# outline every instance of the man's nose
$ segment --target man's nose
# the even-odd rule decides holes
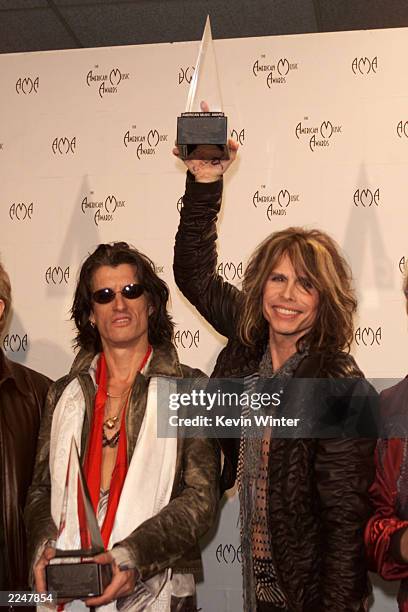
[[[126,306],[126,297],[125,299],[119,290],[115,295],[114,301],[113,304],[115,309],[118,310],[123,310]]]
[[[289,280],[283,285],[282,290],[282,297],[283,297],[288,300],[293,300],[295,296],[296,285],[295,281]]]

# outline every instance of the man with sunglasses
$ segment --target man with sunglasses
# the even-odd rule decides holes
[[[29,485],[31,481],[34,464],[36,446],[42,407],[51,381],[45,376],[11,360],[10,361],[0,348],[0,523],[0,590],[27,590],[28,580],[28,571],[26,553],[26,540],[22,514]],[[10,279],[5,269],[0,263],[0,338],[5,330],[11,309],[12,301]]]
[[[137,610],[149,609],[160,593],[161,610],[196,611],[194,576],[202,572],[198,540],[213,523],[217,507],[219,466],[219,453],[212,439],[157,438],[157,378],[202,378],[202,373],[180,364],[172,341],[173,324],[167,311],[168,287],[155,273],[152,261],[126,243],[100,244],[82,265],[72,308],[72,316],[77,328],[76,344],[80,351],[69,374],[55,383],[50,394],[41,428],[35,471],[26,511],[36,589],[45,592],[45,567],[56,552],[51,542],[56,538],[72,435],[80,450],[84,474],[107,552],[94,557],[99,564],[111,564],[112,580],[100,597],[89,598],[85,603],[90,606],[102,606],[123,598],[121,605]],[[72,549],[82,527],[80,518],[79,532],[64,547]]]

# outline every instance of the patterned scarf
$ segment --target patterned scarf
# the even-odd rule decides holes
[[[244,428],[241,437],[237,477],[240,502],[240,516],[244,606],[245,611],[256,611],[256,586],[254,576],[252,535],[255,512],[256,480],[258,476],[262,444],[262,431],[254,426],[250,428]],[[268,346],[260,362],[258,372],[244,378],[244,389],[249,395],[255,392],[261,379],[278,379],[282,385],[289,382],[300,363],[308,353],[307,349],[290,357],[281,368],[274,372],[269,346]],[[285,596],[276,582],[277,598],[285,602]],[[242,417],[249,417],[251,409],[245,406]]]

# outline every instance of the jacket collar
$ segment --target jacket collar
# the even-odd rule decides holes
[[[13,362],[7,358],[2,349],[0,349],[0,387],[9,379],[17,388],[21,394],[26,395],[28,392],[27,386],[23,372],[25,371]]]
[[[168,344],[153,348],[153,354],[144,377],[149,378],[158,376],[169,377],[182,377],[183,375],[177,352],[173,344],[169,343]],[[81,373],[88,372],[95,355],[94,353],[81,349],[77,355],[70,370],[70,374],[74,376]]]

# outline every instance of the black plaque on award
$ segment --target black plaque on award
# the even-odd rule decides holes
[[[190,85],[187,103],[186,111],[179,116],[177,122],[177,134],[176,143],[179,150],[179,154],[182,159],[197,159],[206,160],[229,159],[227,124],[227,119],[222,110],[221,92],[219,82],[216,58],[214,51],[209,16],[206,23],[194,72]]]
[[[105,551],[101,535],[79,459],[78,450],[74,438],[72,438],[57,542],[56,555],[46,567],[47,590],[56,593],[58,599],[85,599],[89,597],[101,595],[106,587],[112,580],[111,564],[102,565],[90,560],[94,556]],[[67,531],[81,533],[82,543],[78,549],[68,548],[65,545]],[[80,522],[79,513],[83,516]]]

